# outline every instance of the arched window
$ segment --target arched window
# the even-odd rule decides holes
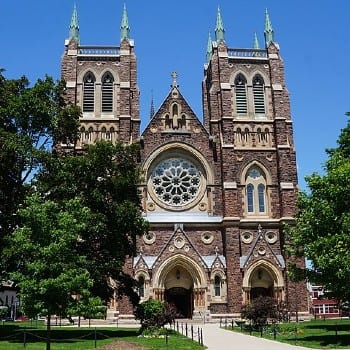
[[[235,83],[235,88],[236,106],[236,110],[238,115],[246,115],[247,113],[247,96],[246,87],[247,83],[246,79],[242,74],[238,74],[238,75],[235,80],[234,85]]]
[[[138,293],[140,298],[143,298],[145,295],[145,280],[143,276],[140,276],[138,280]]]
[[[267,213],[266,202],[266,180],[264,175],[262,171],[258,167],[254,166],[247,172],[246,181],[246,209],[248,214],[255,215],[261,215]]]
[[[88,132],[88,141],[91,142],[93,141],[93,128],[91,127],[89,127]]]
[[[113,84],[114,80],[112,74],[108,72],[103,76],[102,81],[102,112],[113,112]]]
[[[101,140],[106,140],[106,127],[102,127],[101,132]]]
[[[248,184],[247,187],[247,207],[248,213],[250,213],[254,212],[254,186],[252,184]]]
[[[264,86],[264,82],[263,78],[259,75],[256,75],[253,80],[253,89],[254,103],[254,107],[255,115],[258,116],[264,116],[265,114],[265,107]]]
[[[214,279],[214,292],[215,296],[221,296],[221,279],[219,275],[216,275]]]
[[[265,188],[264,184],[259,184],[258,187],[258,197],[259,209],[259,213],[264,213],[265,211]]]
[[[85,127],[81,127],[80,130],[80,141],[83,142],[84,142],[85,134],[86,130],[85,132]]]
[[[90,72],[88,72],[85,76],[83,82],[83,112],[94,112],[95,92],[95,79],[94,75]]]
[[[116,137],[115,135],[115,131],[114,127],[111,127],[110,130],[110,139],[112,142],[115,141]]]

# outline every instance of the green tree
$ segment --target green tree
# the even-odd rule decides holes
[[[89,209],[90,214],[86,221],[87,227],[81,235],[79,245],[79,254],[86,256],[88,263],[87,268],[94,282],[92,290],[94,295],[107,302],[117,287],[117,291],[130,297],[133,303],[137,303],[139,299],[134,290],[135,283],[131,277],[123,272],[126,256],[133,256],[136,252],[136,237],[142,235],[147,229],[147,225],[140,214],[140,199],[137,187],[140,181],[140,174],[136,162],[138,148],[134,145],[128,146],[120,143],[99,142],[90,146],[78,155],[73,153],[62,155],[54,155],[49,158],[37,176],[37,191],[52,201],[59,202],[72,198],[79,197],[81,204]],[[116,287],[111,281],[116,281]]]
[[[46,76],[44,80],[39,79],[32,87],[25,76],[18,79],[6,79],[0,68],[0,251],[3,246],[3,238],[14,230],[17,224],[16,211],[30,189],[28,183],[41,164],[43,158],[50,151],[54,140],[60,139],[74,144],[77,137],[77,128],[80,112],[77,107],[66,105],[64,101],[64,84],[60,82],[54,82],[52,78]]]
[[[306,276],[314,283],[323,285],[331,295],[341,301],[350,300],[350,291],[349,287],[350,275],[350,160],[350,121],[348,120],[347,126],[342,130],[338,139],[336,148],[327,150],[328,158],[322,175],[315,173],[306,178],[309,191],[300,194],[298,203],[299,211],[296,217],[296,226],[290,230],[293,253],[304,254],[311,263],[311,267],[302,272],[294,266],[293,274],[301,279]]]
[[[73,199],[57,203],[33,194],[27,198],[24,208],[19,210],[18,214],[22,223],[8,238],[5,254],[17,263],[17,270],[10,275],[17,283],[19,287],[23,310],[28,317],[34,317],[39,314],[47,316],[47,350],[50,350],[50,332],[51,328],[50,319],[52,315],[66,316],[69,309],[73,308],[78,301],[74,296],[79,295],[81,300],[87,300],[91,297],[90,290],[93,282],[86,267],[88,261],[78,251],[80,237],[86,229],[90,213],[88,208],[84,207],[78,199]]]
[[[106,311],[106,307],[102,304],[101,299],[97,297],[83,298],[79,295],[75,295],[74,298],[76,301],[67,311],[68,318],[73,322],[71,316],[78,316],[78,327],[80,327],[81,316],[82,317],[89,320],[89,325],[90,327],[90,322],[92,318],[101,319],[105,317]]]

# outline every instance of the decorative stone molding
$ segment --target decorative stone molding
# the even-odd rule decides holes
[[[145,243],[150,245],[154,243],[156,239],[156,234],[153,232],[151,231],[143,235],[143,240]]]
[[[178,236],[174,238],[174,246],[178,249],[180,249],[184,247],[185,243],[185,241],[183,237],[182,236]]]
[[[206,231],[201,234],[201,239],[204,244],[210,244],[212,243],[214,239],[214,235],[210,232],[208,231]]]
[[[253,240],[253,234],[251,232],[247,231],[246,231],[241,234],[241,236],[242,242],[246,244],[250,244]]]
[[[268,243],[273,244],[277,241],[277,237],[278,238],[276,233],[272,231],[269,231],[265,233],[265,239]]]

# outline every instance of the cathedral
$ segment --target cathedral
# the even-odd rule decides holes
[[[137,69],[134,42],[131,38],[127,12],[124,5],[120,29],[121,37],[120,46],[81,46],[79,40],[79,27],[76,7],[74,9],[62,59],[62,77],[66,82],[68,100],[81,107],[80,136],[77,147],[103,140],[140,144],[139,166],[145,177],[139,185],[143,218],[149,222],[150,231],[137,241],[137,256],[127,258],[125,268],[138,282],[141,302],[151,298],[166,301],[174,305],[182,317],[208,320],[226,316],[239,317],[241,306],[260,296],[270,296],[287,303],[291,316],[308,312],[308,298],[305,284],[291,281],[286,270],[291,262],[304,267],[304,259],[290,257],[285,250],[288,240],[284,231],[284,224],[293,224],[297,197],[297,170],[289,96],[284,77],[284,65],[267,10],[265,14],[265,48],[261,49],[255,36],[253,48],[230,48],[225,39],[225,32],[220,8],[216,15],[215,41],[209,35],[202,84],[203,117],[196,116],[177,84],[177,73],[173,71],[171,89],[158,110],[152,110],[151,120],[142,132],[140,128],[140,106]],[[113,300],[109,307],[122,317],[132,316],[132,306],[126,301]]]

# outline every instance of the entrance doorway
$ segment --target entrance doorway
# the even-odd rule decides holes
[[[193,279],[191,275],[187,269],[177,263],[167,274],[164,281],[165,292],[164,296],[166,301],[171,304],[175,307],[179,315],[178,317],[187,318],[191,318],[193,311]]]
[[[260,296],[265,297],[274,297],[274,281],[273,277],[270,272],[266,269],[262,267],[259,267],[253,271],[251,278],[251,283],[250,300],[254,299]]]
[[[193,310],[192,290],[181,287],[174,287],[165,291],[165,300],[176,308],[178,314],[178,317],[183,318],[191,318]]]

